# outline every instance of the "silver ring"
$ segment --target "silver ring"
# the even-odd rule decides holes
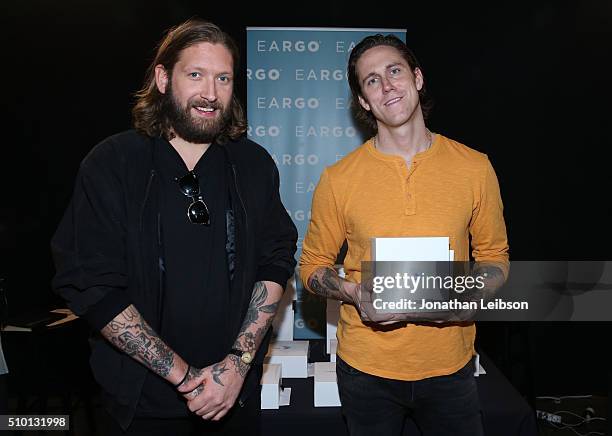
[[[204,389],[204,386],[202,385],[198,385],[192,392],[191,390],[191,394],[193,394],[193,398],[197,397]]]

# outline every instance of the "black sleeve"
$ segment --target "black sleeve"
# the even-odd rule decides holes
[[[273,174],[271,192],[265,213],[266,217],[263,222],[260,243],[260,252],[256,281],[271,281],[277,283],[284,289],[289,279],[294,273],[296,262],[294,256],[296,251],[297,235],[297,230],[280,199],[279,188],[279,175],[275,163],[270,158]]]
[[[111,168],[112,150],[98,146],[82,163],[78,174],[72,199],[51,242],[51,247],[56,268],[56,274],[52,281],[52,289],[66,300],[68,307],[77,315],[84,318],[97,330],[101,329],[131,303],[125,291],[128,283],[125,258],[125,225],[126,215],[121,183],[117,174],[118,168]]]

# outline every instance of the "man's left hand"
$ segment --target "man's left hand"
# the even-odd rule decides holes
[[[207,420],[217,421],[224,417],[233,406],[241,390],[246,372],[243,364],[227,356],[224,360],[200,370],[198,376],[190,379],[177,388],[186,399],[189,410]]]

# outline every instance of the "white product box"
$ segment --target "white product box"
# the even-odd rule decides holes
[[[272,322],[273,336],[274,340],[293,340],[294,318],[294,301],[296,297],[296,288],[295,275],[288,280],[287,286],[279,303],[277,313]]]
[[[272,324],[274,340],[278,340],[289,341],[293,340],[294,313],[292,301],[290,300],[288,305],[284,306],[280,306]]]
[[[281,376],[282,368],[280,364],[263,364],[263,372],[261,380],[261,409],[278,409],[281,390]]]
[[[309,345],[309,341],[271,341],[264,363],[277,364],[282,364],[282,378],[308,378],[307,367]]]
[[[315,362],[314,379],[314,407],[337,407],[341,406],[338,389],[336,373],[336,364],[333,362]]]
[[[372,238],[372,261],[448,261],[450,257],[449,248],[449,237],[400,237],[396,238]]]

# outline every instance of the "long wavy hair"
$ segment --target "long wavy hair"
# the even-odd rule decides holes
[[[363,97],[356,69],[356,65],[359,59],[368,49],[380,46],[389,46],[397,49],[413,71],[417,68],[421,69],[420,65],[416,57],[403,41],[393,35],[388,35],[376,34],[365,38],[355,46],[351,52],[348,63],[347,71],[349,85],[352,94],[351,105],[352,112],[358,122],[376,134],[378,129],[375,117],[371,112],[364,109],[359,102],[359,96]],[[427,94],[424,82],[421,90],[418,92],[421,109],[426,120],[433,106],[433,102]]]
[[[155,58],[148,68],[143,86],[135,95],[136,102],[132,110],[134,128],[140,132],[151,137],[165,136],[168,140],[172,138],[172,127],[163,110],[165,95],[158,91],[155,79],[155,68],[158,64],[163,66],[171,77],[173,69],[179,59],[181,52],[185,49],[196,44],[204,42],[222,45],[228,49],[233,59],[234,75],[239,69],[239,52],[236,44],[230,36],[213,23],[197,18],[192,18],[168,31],[157,47]],[[229,139],[234,140],[241,136],[246,131],[247,125],[245,114],[242,106],[234,91],[230,104],[230,120],[217,137],[217,141],[223,143]]]

